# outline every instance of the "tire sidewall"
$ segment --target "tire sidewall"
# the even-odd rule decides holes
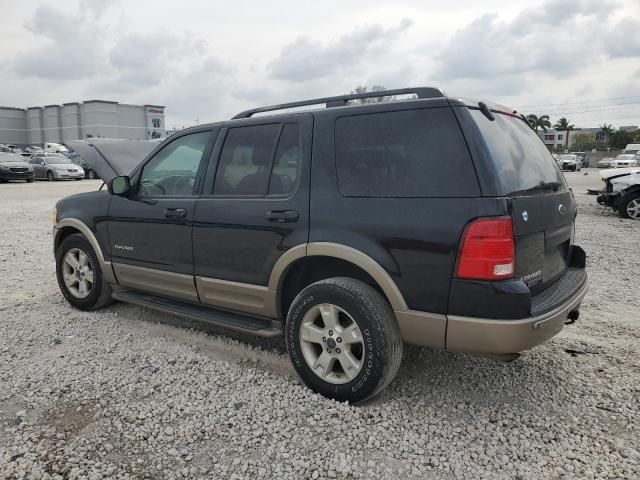
[[[635,199],[640,199],[640,192],[636,192],[630,193],[621,198],[619,210],[620,215],[622,218],[626,218],[634,220],[640,220],[639,218],[634,219],[630,217],[627,211],[628,204]]]
[[[92,247],[86,238],[80,234],[73,234],[63,240],[56,252],[56,275],[59,287],[63,295],[68,302],[75,307],[82,310],[88,310],[93,308],[98,302],[103,286],[103,281],[101,268],[97,257]],[[77,248],[83,251],[89,258],[94,276],[94,280],[90,294],[86,297],[81,299],[76,297],[69,291],[64,282],[62,274],[62,263],[67,252],[73,248]]]
[[[382,341],[382,333],[375,321],[370,320],[373,312],[367,312],[364,304],[343,290],[333,285],[312,285],[304,289],[296,298],[290,308],[285,330],[286,342],[291,361],[297,372],[312,390],[325,396],[341,401],[347,400],[355,402],[368,398],[377,390],[384,378],[385,358],[386,349]],[[330,303],[338,306],[346,311],[358,325],[363,337],[364,349],[363,353],[364,363],[362,369],[352,381],[344,384],[334,384],[321,380],[309,366],[304,358],[300,342],[300,328],[302,321],[311,308],[321,303]]]

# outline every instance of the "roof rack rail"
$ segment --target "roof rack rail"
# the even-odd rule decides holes
[[[345,106],[348,101],[352,100],[410,94],[415,94],[419,99],[432,98],[440,98],[445,96],[444,92],[438,88],[430,87],[418,87],[416,88],[409,88],[389,90],[385,90],[370,92],[319,98],[256,108],[241,112],[234,116],[233,119],[249,118],[258,113],[281,110],[298,107],[325,104],[327,108],[341,106]]]

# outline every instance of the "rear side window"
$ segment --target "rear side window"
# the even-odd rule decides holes
[[[474,168],[458,124],[449,108],[432,108],[358,115],[338,118],[335,125],[335,150],[339,189],[342,195],[356,197],[464,197],[479,196],[479,188]]]
[[[475,109],[468,109],[471,115],[479,129],[487,145],[496,169],[495,174],[502,186],[501,194],[508,195],[515,192],[521,192],[535,188],[543,184],[552,183],[559,183],[561,191],[567,188],[556,162],[544,144],[531,128],[521,119],[498,113],[494,114],[495,120],[491,121],[480,111]]]
[[[214,195],[266,195],[269,183],[272,158],[280,129],[280,124],[267,124],[233,128],[228,131],[222,150],[214,188]]]

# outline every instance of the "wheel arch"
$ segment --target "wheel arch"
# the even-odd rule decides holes
[[[408,308],[405,300],[394,281],[379,263],[364,253],[356,249],[345,245],[326,242],[317,242],[299,246],[288,251],[276,264],[270,277],[268,289],[276,294],[276,308],[282,319],[286,317],[288,306],[295,296],[310,283],[335,276],[346,276],[356,278],[364,281],[377,289],[396,312],[406,311]]]
[[[80,233],[87,239],[94,251],[99,261],[103,276],[108,283],[116,283],[115,277],[112,270],[111,262],[106,261],[99,243],[97,239],[89,227],[83,222],[74,218],[63,218],[55,225],[53,236],[54,256],[63,240],[74,233]]]

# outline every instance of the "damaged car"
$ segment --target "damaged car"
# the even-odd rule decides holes
[[[633,167],[631,168],[619,168],[607,169],[600,172],[605,186],[604,190],[600,192],[597,198],[597,202],[601,205],[608,207],[617,212],[620,217],[640,220],[640,167]]]

